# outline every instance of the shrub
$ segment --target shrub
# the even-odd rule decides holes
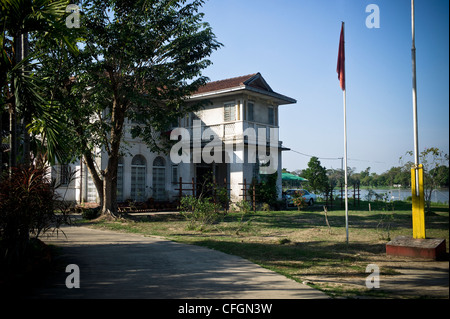
[[[261,210],[265,212],[268,212],[269,213],[271,209],[271,206],[267,203],[263,203],[261,207]]]
[[[251,219],[247,220],[248,221],[244,223],[244,219],[253,212],[252,207],[252,205],[247,201],[243,200],[238,202],[237,201],[236,205],[239,210],[240,214],[240,218],[237,229],[236,230],[236,234],[240,234],[240,231],[242,231],[249,228],[251,223]]]
[[[256,201],[259,203],[266,203],[273,207],[277,200],[278,195],[277,178],[277,173],[267,175],[262,175],[261,179],[262,179],[260,183],[255,185],[255,189]],[[253,183],[249,188],[248,194],[251,199],[253,195]]]
[[[47,178],[47,167],[37,167],[32,166],[28,167],[12,168],[10,175],[7,172],[0,177],[0,247],[1,253],[0,260],[6,265],[13,267],[23,264],[30,244],[30,238],[37,238],[42,234],[52,229],[58,228],[62,223],[68,221],[66,214],[68,210],[63,210],[57,214],[59,203],[54,183]]]
[[[83,209],[81,214],[83,219],[90,220],[91,220],[95,219],[99,217],[101,212],[101,207],[96,207],[94,208],[89,208]]]
[[[295,191],[293,195],[293,200],[294,206],[295,204],[300,212],[300,209],[306,206],[307,204],[304,198],[303,197],[304,193],[301,191]]]
[[[218,212],[217,205],[215,205],[209,197],[202,197],[198,198],[191,196],[186,196],[181,199],[180,204],[180,214],[185,217],[188,221],[188,229],[194,229],[203,230],[206,225],[211,225],[217,222],[221,218],[222,214]]]

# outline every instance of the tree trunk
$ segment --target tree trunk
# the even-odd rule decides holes
[[[3,111],[4,110],[0,109],[0,176],[1,176],[3,169],[3,144],[2,140],[3,132]]]
[[[31,122],[32,121],[30,112],[26,112],[23,117],[23,163],[26,167],[31,165],[31,155],[30,142],[31,138],[27,127]]]
[[[116,217],[118,208],[117,205],[117,177],[119,154],[123,130],[123,127],[125,115],[126,105],[121,103],[115,98],[113,102],[111,118],[111,122],[112,124],[110,134],[110,143],[108,153],[108,162],[106,170],[102,173],[104,177],[103,182],[103,200],[102,215],[108,217]]]
[[[9,166],[10,171],[12,170],[10,169],[17,166],[17,140],[16,119],[16,114],[14,102],[11,102],[11,104],[9,110],[9,126],[10,132],[9,137],[10,141]]]
[[[23,107],[24,111],[22,127],[23,137],[23,164],[27,166],[31,165],[30,142],[31,136],[29,135],[27,126],[31,123],[32,119],[30,105],[24,105]],[[26,32],[21,35],[21,61],[27,57],[29,53],[29,49],[28,32]],[[22,71],[24,75],[27,70],[23,66]]]
[[[114,156],[109,158],[108,162],[108,166],[104,173],[103,186],[103,198],[102,215],[114,217],[116,216],[118,207],[117,206],[117,174],[118,160],[118,156]]]

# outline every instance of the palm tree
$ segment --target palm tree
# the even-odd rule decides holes
[[[51,151],[50,157],[59,156],[56,150],[61,144],[55,131],[59,129],[58,125],[60,124],[51,111],[51,102],[43,96],[41,86],[44,82],[36,76],[36,71],[39,65],[39,57],[43,55],[42,51],[29,52],[30,43],[29,39],[31,35],[34,40],[45,39],[59,39],[72,50],[77,51],[70,30],[64,24],[65,10],[70,1],[65,0],[59,1],[45,0],[1,0],[0,15],[0,44],[2,49],[0,60],[1,72],[0,77],[1,99],[0,110],[8,108],[10,117],[9,126],[10,160],[9,167],[14,167],[16,164],[19,140],[17,134],[16,126],[19,118],[22,120],[23,144],[21,163],[30,164],[30,137],[29,133],[31,129],[36,130],[34,119],[39,118],[37,130]]]

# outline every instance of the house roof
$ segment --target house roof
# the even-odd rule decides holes
[[[191,97],[192,99],[199,98],[210,97],[214,95],[222,95],[242,90],[245,90],[275,98],[279,104],[289,104],[296,103],[296,100],[273,91],[272,89],[264,79],[260,73],[246,75],[237,77],[218,81],[210,82],[198,89]]]

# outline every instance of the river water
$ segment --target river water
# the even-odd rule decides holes
[[[387,195],[387,199],[392,200],[405,200],[412,195],[411,189],[406,189],[392,188],[390,189],[372,189],[372,191],[382,196]],[[432,192],[431,201],[441,203],[449,203],[449,189],[439,189]],[[369,193],[369,189],[360,189],[360,200],[367,200],[367,196]],[[348,197],[353,199],[353,188],[349,186],[348,191]],[[336,195],[340,195],[340,189],[335,189],[333,193]],[[372,196],[371,200],[375,200],[375,196]]]

